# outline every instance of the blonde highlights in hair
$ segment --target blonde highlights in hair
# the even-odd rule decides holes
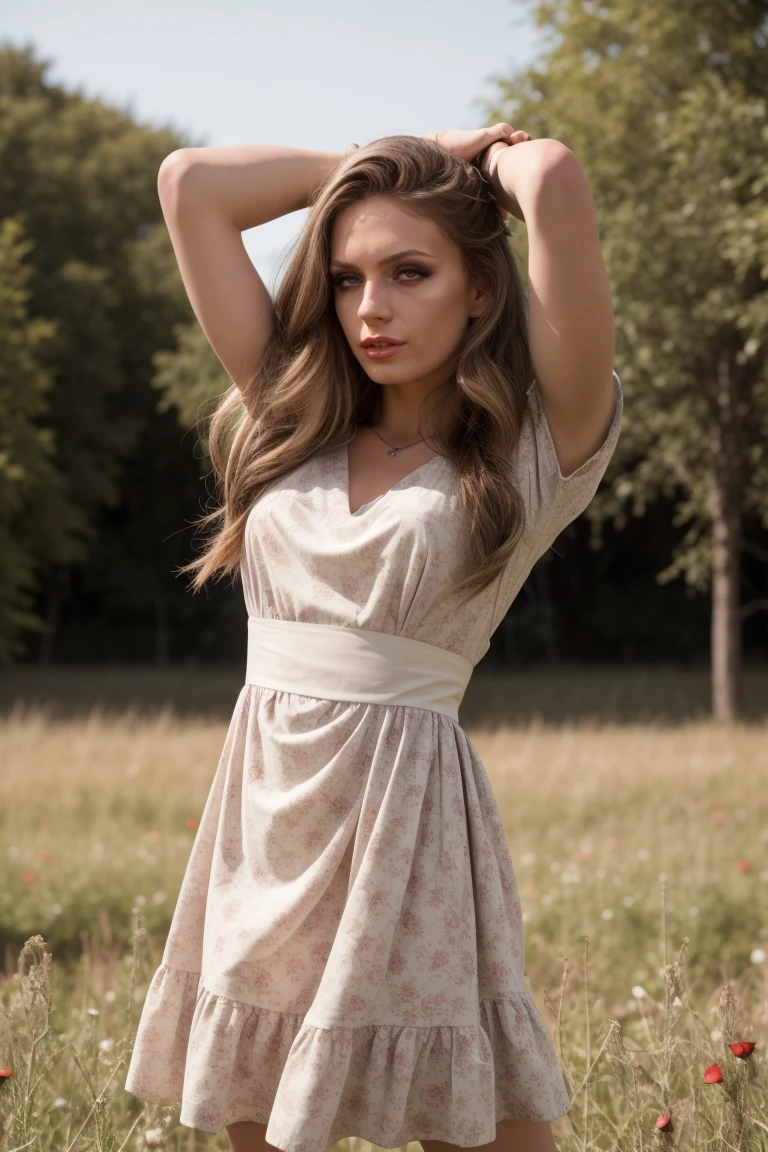
[[[527,389],[532,381],[524,287],[490,181],[478,166],[452,156],[431,141],[405,134],[376,139],[347,156],[312,198],[309,216],[288,262],[275,299],[275,327],[259,367],[245,388],[231,387],[220,400],[208,428],[209,455],[221,488],[221,504],[199,521],[210,530],[203,553],[182,570],[194,573],[192,588],[199,589],[211,576],[235,575],[240,569],[247,516],[265,487],[316,453],[349,443],[358,425],[375,421],[381,388],[366,375],[348,344],[337,317],[328,266],[333,222],[345,207],[375,196],[394,197],[404,210],[430,218],[461,251],[469,281],[490,294],[486,311],[468,324],[455,355],[456,370],[448,385],[458,391],[458,416],[451,434],[440,442],[442,453],[457,467],[460,508],[465,511],[471,568],[454,587],[468,599],[489,586],[505,567],[523,530],[524,506],[513,477],[513,454],[521,431]]]

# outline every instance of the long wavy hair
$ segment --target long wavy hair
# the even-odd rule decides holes
[[[374,140],[346,157],[310,199],[310,212],[276,293],[274,330],[257,371],[244,389],[233,385],[222,396],[208,426],[208,452],[221,489],[218,506],[198,521],[208,535],[204,551],[181,571],[195,573],[191,585],[196,591],[211,577],[235,576],[240,568],[247,517],[258,497],[271,482],[320,451],[348,444],[360,424],[376,423],[381,387],[368,377],[350,348],[336,314],[329,267],[332,224],[343,208],[375,196],[394,197],[406,211],[430,218],[461,251],[470,282],[489,292],[490,302],[482,316],[471,318],[455,354],[455,370],[444,386],[458,390],[458,417],[448,438],[432,437],[458,471],[459,506],[466,515],[469,567],[453,590],[470,598],[489,586],[504,568],[523,530],[524,506],[514,480],[512,462],[532,378],[525,291],[493,187],[477,160],[470,163],[448,154],[434,142],[410,135],[393,135]]]

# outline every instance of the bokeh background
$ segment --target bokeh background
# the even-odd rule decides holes
[[[175,147],[269,142],[332,151],[383,136],[507,121],[537,137],[556,136],[578,155],[593,190],[616,315],[616,363],[626,397],[622,437],[594,501],[537,563],[475,672],[459,715],[487,767],[505,824],[526,924],[526,974],[555,1040],[573,1098],[571,1113],[554,1126],[561,1149],[768,1149],[765,1043],[768,1026],[768,142],[768,13],[764,1],[496,0],[395,0],[387,5],[140,1],[128,6],[7,0],[0,9],[0,862],[0,948],[0,1151],[219,1147],[227,1140],[179,1127],[177,1107],[144,1106],[121,1089],[133,1035],[245,670],[245,615],[240,587],[221,584],[193,597],[176,571],[195,551],[193,524],[214,493],[199,422],[227,382],[187,303],[156,194],[157,167]],[[306,215],[299,211],[244,234],[247,251],[272,292]],[[525,224],[511,221],[511,242],[525,270]]]

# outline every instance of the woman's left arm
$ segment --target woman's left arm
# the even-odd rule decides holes
[[[613,380],[614,322],[609,281],[600,247],[595,206],[586,175],[573,152],[556,139],[530,139],[511,145],[499,142],[492,145],[484,162],[501,206],[525,223],[528,231],[529,341],[534,373],[563,477],[567,476],[590,458],[605,440],[615,409],[615,389]]]

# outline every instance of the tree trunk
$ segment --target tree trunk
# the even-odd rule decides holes
[[[167,599],[164,591],[157,582],[155,586],[154,604],[155,610],[155,662],[158,667],[166,667],[169,662],[169,650],[170,644]]]
[[[52,666],[54,661],[55,642],[59,623],[62,591],[59,571],[54,569],[51,573],[47,582],[44,603],[44,629],[41,634],[38,655],[38,663],[44,666]]]
[[[716,418],[713,425],[712,593],[711,628],[712,712],[716,720],[733,723],[740,715],[742,706],[742,647],[740,601],[741,568],[740,551],[743,487],[743,407],[740,402],[740,377],[726,351],[718,359]]]

